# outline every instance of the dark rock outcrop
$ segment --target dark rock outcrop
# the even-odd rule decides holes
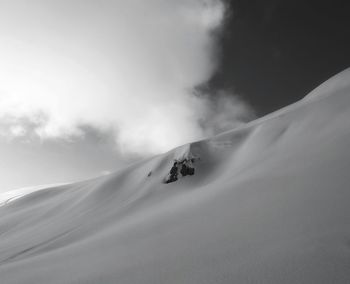
[[[170,183],[176,181],[178,178],[178,164],[175,160],[174,164],[170,170],[169,176],[168,177],[165,182],[168,183]]]
[[[165,180],[165,183],[169,183],[177,181],[180,175],[184,177],[185,176],[190,175],[194,175],[195,171],[195,169],[193,166],[194,160],[193,158],[191,159],[175,160],[175,161],[168,175]]]

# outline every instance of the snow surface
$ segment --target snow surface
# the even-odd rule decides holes
[[[323,84],[304,99],[288,107],[236,129],[205,140],[182,146],[169,152],[135,164],[112,174],[83,182],[34,191],[9,202],[3,201],[0,210],[0,283],[8,284],[69,283],[175,284],[252,283],[350,283],[350,70],[346,70]],[[169,185],[163,182],[175,160],[187,157],[195,157],[195,175],[183,177]]]

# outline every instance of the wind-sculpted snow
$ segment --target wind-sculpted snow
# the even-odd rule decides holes
[[[69,283],[175,284],[252,283],[350,283],[350,178],[350,71],[345,71],[324,84],[303,100],[249,124],[209,139],[182,146],[167,153],[142,161],[110,175],[79,183],[38,190],[8,202],[2,202],[0,209],[0,283],[8,284]],[[194,175],[185,175],[170,183],[163,183],[175,162],[185,162],[195,169]]]

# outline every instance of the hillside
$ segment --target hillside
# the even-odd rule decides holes
[[[290,283],[350,283],[350,150],[350,70],[346,70],[327,81],[299,102],[236,129],[211,138],[179,147],[167,153],[139,162],[110,175],[78,183],[37,190],[4,202],[0,209],[0,283],[8,284],[69,283],[175,284]],[[175,159],[177,163],[177,180],[167,183]],[[182,163],[194,171],[182,177]]]

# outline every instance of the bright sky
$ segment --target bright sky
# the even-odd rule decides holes
[[[213,36],[223,27],[226,6],[219,0],[126,0],[96,0],[2,0],[0,4],[0,166],[1,175],[0,190],[46,183],[66,182],[98,175],[114,169],[136,157],[163,152],[181,144],[204,137],[236,125],[243,114],[250,113],[249,107],[233,96],[226,96],[224,92],[218,93],[215,100],[202,94],[194,94],[194,88],[208,81],[217,68],[218,37]]]

